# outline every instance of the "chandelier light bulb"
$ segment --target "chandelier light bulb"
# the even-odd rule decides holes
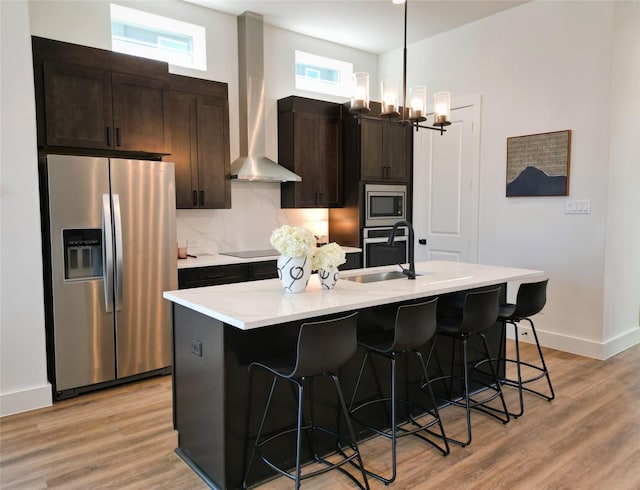
[[[419,85],[411,87],[410,92],[410,110],[409,119],[415,121],[419,121],[425,120],[426,102],[426,87]]]
[[[353,83],[351,95],[351,102],[350,111],[356,113],[369,112],[369,74],[365,72],[355,72],[352,77]]]
[[[382,102],[381,115],[390,116],[398,115],[398,88],[396,80],[386,80],[381,82]]]
[[[450,92],[438,92],[434,94],[434,126],[445,126],[451,124],[449,120],[450,118]]]

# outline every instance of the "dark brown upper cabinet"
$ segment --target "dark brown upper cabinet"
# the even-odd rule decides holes
[[[169,99],[172,142],[172,154],[163,159],[175,163],[176,195],[176,205],[178,209],[210,209],[231,207],[231,193],[229,175],[230,169],[228,90],[228,84],[177,75],[169,75]]]
[[[286,182],[281,184],[281,207],[286,208],[326,208],[342,206],[343,196],[342,122],[342,108],[340,104],[292,96],[278,101],[278,163],[302,177],[302,182]]]
[[[38,145],[43,148],[63,148],[79,150],[97,150],[111,152],[126,152],[130,154],[166,154],[171,152],[171,139],[169,123],[167,65],[163,63],[78,45],[33,37],[34,72],[38,129]]]
[[[360,147],[360,180],[365,181],[379,181],[405,183],[409,181],[411,176],[412,156],[412,127],[387,122],[382,120],[362,119],[354,131]]]

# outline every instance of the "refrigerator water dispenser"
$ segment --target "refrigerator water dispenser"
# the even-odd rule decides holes
[[[103,275],[102,252],[102,229],[63,229],[64,261],[65,280],[72,280],[101,279]]]

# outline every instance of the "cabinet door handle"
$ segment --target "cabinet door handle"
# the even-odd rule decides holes
[[[116,127],[115,129],[116,137],[116,146],[119,147],[121,146],[121,139],[120,132],[120,128]]]
[[[205,203],[204,195],[204,191],[202,189],[200,192],[200,207],[204,207]]]
[[[196,207],[198,206],[198,199],[197,192],[195,189],[193,192],[193,206]]]
[[[321,191],[318,195],[318,200],[317,204],[323,204],[323,194]]]
[[[106,142],[107,146],[111,146],[111,127],[106,127]]]

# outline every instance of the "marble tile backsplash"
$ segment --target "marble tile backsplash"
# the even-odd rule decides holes
[[[280,209],[280,183],[250,182],[231,181],[232,197],[232,208],[215,210],[176,210],[178,243],[187,243],[189,253],[194,255],[215,254],[225,251],[272,249],[269,240],[272,230],[284,224],[307,227],[315,233],[318,223],[327,221],[328,213],[326,209]]]

